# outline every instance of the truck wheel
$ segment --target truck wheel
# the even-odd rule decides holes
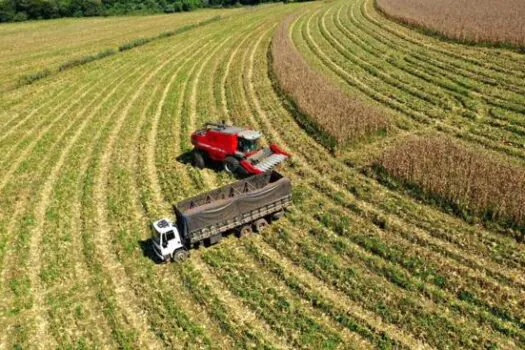
[[[227,157],[224,162],[224,167],[225,171],[231,174],[235,174],[237,171],[240,165],[239,161],[236,158],[232,157]]]
[[[196,150],[194,150],[193,153],[193,165],[198,168],[202,170],[205,166],[205,160],[203,155],[200,151]]]
[[[268,226],[268,222],[263,218],[261,218],[254,222],[253,226],[254,226],[256,232],[259,233],[263,232],[266,227]]]
[[[180,262],[186,260],[189,256],[189,252],[186,250],[184,249],[180,249],[176,251],[173,254],[172,260],[176,262]]]
[[[281,210],[277,212],[275,212],[275,213],[271,215],[271,219],[275,221],[278,220],[284,216],[284,212],[285,211]]]
[[[252,225],[244,225],[239,229],[237,234],[239,238],[241,238],[249,235],[254,232],[251,226]]]

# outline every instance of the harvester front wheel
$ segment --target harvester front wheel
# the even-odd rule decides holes
[[[238,170],[240,165],[239,161],[235,158],[233,157],[227,157],[224,162],[224,170],[227,172],[231,174],[235,174]]]
[[[203,155],[200,151],[196,150],[194,150],[193,153],[193,165],[198,168],[202,170],[205,166],[205,160]]]

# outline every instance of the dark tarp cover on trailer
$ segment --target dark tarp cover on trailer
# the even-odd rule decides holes
[[[259,189],[240,194],[232,198],[223,199],[189,209],[183,212],[179,209],[177,212],[178,220],[183,220],[182,226],[186,234],[205,227],[231,220],[240,215],[260,208],[289,196],[291,193],[291,182],[287,177],[282,177],[276,181],[269,183],[265,186]]]

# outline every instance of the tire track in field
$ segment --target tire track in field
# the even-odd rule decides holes
[[[343,164],[337,164],[337,169],[343,172],[343,173],[346,171],[343,169],[347,167],[343,166],[341,165]],[[323,158],[330,159],[331,159],[331,157],[327,155]],[[335,163],[334,165],[335,160],[331,162],[333,164],[329,167],[334,167]],[[478,259],[478,257],[473,259],[475,260],[474,261]],[[317,147],[318,149],[320,148],[318,147]],[[314,144],[313,146],[315,146]]]
[[[211,288],[211,290],[221,290],[221,293],[214,293],[221,303],[227,307],[228,311],[235,320],[236,324],[244,325],[244,327],[248,327],[260,334],[264,334],[272,343],[280,348],[286,348],[278,336],[269,330],[269,326],[265,322],[260,320],[252,311],[246,308],[236,300],[234,296],[230,294],[226,294],[224,287],[220,287],[220,283],[217,279],[202,263],[202,261],[198,262],[192,259],[191,263],[201,274],[206,282]],[[193,84],[191,99],[193,105],[190,109],[190,114],[195,115],[196,103],[196,89],[197,83]],[[229,61],[229,63],[237,52],[239,48],[244,42],[244,40],[242,40],[235,48],[231,54]],[[202,65],[194,80],[199,80],[198,78],[203,69],[204,65],[208,62],[212,55],[211,53],[207,60]],[[214,53],[228,41],[232,39],[230,36],[218,46],[213,52]],[[211,184],[207,183],[207,187],[211,187]]]
[[[17,129],[27,121],[43,109],[52,104],[61,97],[64,92],[68,91],[68,88],[64,88],[52,98],[48,98],[44,99],[44,102],[38,101],[41,103],[35,108],[31,108],[31,110],[26,116],[22,117],[17,113],[10,119],[4,123],[2,123],[2,127],[0,130],[0,143],[2,142]],[[18,121],[12,126],[9,124],[18,119]],[[54,111],[59,108],[55,107]]]
[[[459,125],[468,124],[477,128],[482,127],[487,128],[491,131],[483,132],[472,130],[476,135],[488,134],[491,141],[498,141],[502,138],[515,143],[516,137],[515,133],[492,124],[485,118],[489,108],[487,102],[496,99],[506,101],[511,97],[503,97],[496,93],[497,88],[491,86],[491,90],[487,90],[473,86],[468,88],[468,93],[465,97],[456,90],[461,89],[465,95],[465,81],[459,81],[450,77],[448,70],[444,71],[439,67],[439,77],[430,78],[422,75],[428,74],[430,60],[421,61],[419,66],[415,69],[408,69],[406,61],[399,63],[380,58],[385,53],[377,47],[377,43],[384,45],[391,51],[399,47],[399,51],[411,56],[411,51],[402,48],[391,43],[386,43],[381,39],[370,34],[366,28],[358,28],[364,34],[358,35],[348,31],[340,22],[340,13],[344,6],[341,6],[336,14],[330,16],[335,27],[330,29],[325,25],[325,18],[333,8],[328,8],[320,19],[322,27],[329,37],[329,41],[333,41],[332,45],[342,56],[351,55],[363,65],[369,65],[366,59],[347,50],[334,32],[336,29],[345,37],[354,42],[357,48],[365,50],[371,55],[378,57],[382,60],[375,64],[370,64],[375,71],[391,76],[394,85],[404,91],[413,83],[403,82],[400,78],[388,74],[388,69],[384,69],[384,64],[391,65],[401,70],[402,77],[411,77],[432,89],[437,89],[445,94],[446,98],[458,98],[457,103],[461,102],[458,111],[454,111],[453,116]],[[484,116],[480,123],[472,123],[469,111]],[[443,76],[454,83],[454,88],[450,87],[448,83],[443,82]],[[349,9],[351,9],[352,21],[356,22],[353,11],[355,3]],[[446,108],[433,102],[431,103],[445,112]],[[467,78],[477,84],[481,83],[478,79]],[[374,42],[363,41],[368,36]],[[425,67],[423,73],[418,68]],[[429,94],[429,89],[425,89],[425,94]],[[474,103],[474,107],[466,108]],[[508,101],[512,104],[517,102]]]
[[[317,294],[327,298],[335,306],[351,317],[372,328],[389,336],[395,336],[392,339],[401,344],[406,344],[405,339],[409,336],[395,326],[384,321],[374,313],[365,309],[342,293],[329,287],[310,272],[297,265],[287,257],[276,250],[270,245],[263,240],[254,240],[254,243],[265,256],[279,266],[288,274],[296,278],[308,288]],[[351,333],[352,339],[355,343],[370,347],[370,343],[360,335],[355,333]],[[416,339],[411,345],[415,345],[417,349],[431,349],[429,345]],[[251,259],[256,259],[251,254]],[[269,234],[275,234],[274,232]]]
[[[207,46],[202,46],[194,51],[184,59],[175,72],[171,73],[171,76],[162,94],[162,98],[158,103],[152,122],[152,128],[148,134],[148,143],[146,151],[148,167],[147,172],[150,182],[149,187],[154,191],[154,210],[146,210],[144,213],[144,207],[139,206],[138,202],[141,196],[132,186],[129,190],[133,193],[132,197],[133,205],[136,209],[137,213],[145,220],[153,218],[156,219],[155,215],[162,213],[167,214],[169,211],[169,204],[163,200],[162,191],[158,179],[155,175],[157,171],[155,163],[155,151],[159,119],[164,109],[166,99],[176,79],[185,65],[203,50]],[[177,302],[179,306],[183,306],[184,311],[189,315],[197,313],[197,318],[204,326],[208,333],[212,332],[215,342],[222,338],[221,344],[229,344],[230,347],[234,345],[221,335],[219,330],[215,330],[215,326],[205,313],[201,310],[197,310],[189,303],[185,301],[191,298],[184,290],[184,286],[180,286],[177,292],[179,294]],[[169,273],[163,275],[160,279],[170,285],[169,289],[180,284],[177,274]],[[127,167],[135,169],[135,173],[140,172],[137,168],[138,164],[135,160],[140,156],[136,154],[137,148],[131,157]],[[202,42],[207,41],[210,34],[188,46],[183,49],[179,56]],[[136,134],[135,139],[137,138],[142,126],[140,126]],[[138,125],[143,125],[142,120]],[[165,289],[165,283],[161,283]],[[137,185],[136,179],[133,183]]]
[[[5,296],[7,291],[6,289],[8,285],[7,281],[8,277],[8,272],[15,269],[14,267],[10,269],[6,268],[4,264],[1,277],[2,283],[0,284],[4,287],[2,293]],[[27,206],[26,202],[30,202],[32,198],[28,192],[19,201],[17,205],[19,211],[21,215],[22,211],[22,206]],[[69,129],[76,123],[77,119],[73,119],[68,125],[61,133],[58,137],[59,142],[65,138]],[[15,250],[11,250],[7,252],[7,256],[3,257],[3,259],[7,259],[9,261],[13,260],[17,257]],[[50,158],[53,154],[53,152],[47,152],[45,157],[39,160],[39,164],[46,164]],[[18,215],[16,216],[11,216],[10,222],[8,227],[14,227],[16,224],[18,219]],[[37,190],[35,186],[39,186],[39,183],[33,182],[32,186],[35,187],[33,191]],[[39,170],[42,173],[47,169],[44,167],[40,167]],[[19,235],[13,235],[13,239],[18,238]],[[10,241],[9,246],[15,245]],[[87,107],[82,110],[85,111]],[[24,159],[20,159],[20,163],[21,161]],[[14,264],[14,261],[11,263]]]
[[[263,116],[264,114],[258,103],[258,100],[254,96],[254,89],[252,84],[253,78],[253,62],[256,51],[261,42],[265,35],[269,33],[271,29],[260,36],[260,37],[255,44],[250,54],[249,61],[248,65],[245,64],[246,58],[248,51],[245,52],[241,61],[241,67],[248,67],[248,71],[246,75],[242,75],[246,77],[247,81],[245,80],[244,84],[244,88],[247,94],[250,95],[248,98],[240,98],[244,101],[243,104],[245,109],[248,113],[252,125],[259,125],[256,120],[252,117],[250,113],[248,112],[251,108],[246,101],[248,100],[256,105],[255,110],[257,115]],[[274,130],[266,124],[266,129],[270,130],[272,131],[272,135],[276,135]],[[402,334],[399,328],[395,334]],[[403,342],[406,341],[406,336],[403,340]],[[416,342],[412,343],[416,345]],[[280,143],[281,145],[284,143]]]
[[[282,147],[286,149],[293,149],[283,141],[275,129],[271,124],[266,114],[261,107],[259,100],[255,93],[255,89],[253,85],[253,75],[254,59],[257,47],[261,42],[263,35],[255,46],[250,56],[248,67],[248,71],[246,75],[245,87],[246,99],[252,103],[256,115],[258,115],[264,125],[262,125],[252,117],[250,118],[253,125],[263,126],[265,127],[259,129],[267,130],[270,132],[272,139]],[[395,326],[391,326],[390,329],[380,328],[376,328],[386,333],[391,338],[400,341],[400,343],[412,348],[416,348],[420,347],[419,341],[406,334]],[[307,162],[301,155],[294,154],[293,158],[299,165],[303,169],[308,169]],[[246,103],[246,107],[248,111],[252,108]],[[398,337],[395,336],[403,333],[404,336]],[[391,331],[395,329],[395,333]],[[376,323],[376,326],[381,325]],[[320,179],[318,180],[322,181],[324,180]]]
[[[189,98],[189,108],[188,135],[188,139],[193,132],[195,128],[195,120],[197,116],[197,111],[196,113],[197,105],[197,88],[200,83],[201,75],[205,67],[211,59],[217,52],[220,49],[230,40],[231,40],[232,36],[228,36],[228,37],[217,45],[204,61],[200,65],[194,78],[191,82],[191,92]],[[204,184],[206,188],[211,188],[216,187],[217,182],[216,175],[211,173],[213,171],[210,169],[202,169],[200,173],[201,173]]]
[[[407,105],[403,100],[398,97],[392,95],[377,91],[366,83],[349,73],[341,67],[321,49],[317,43],[313,38],[310,31],[311,23],[312,18],[321,10],[317,10],[309,18],[305,25],[307,33],[303,33],[305,42],[310,46],[310,50],[337,75],[348,84],[358,89],[371,98],[409,117],[419,123],[432,126],[457,137],[461,137],[467,140],[481,145],[494,151],[503,151],[509,155],[521,159],[525,159],[525,154],[516,148],[507,146],[493,140],[486,134],[473,133],[468,131],[463,131],[457,126],[445,124],[440,118],[436,118],[424,111],[419,110]]]
[[[179,153],[185,150],[186,146],[192,144],[188,141],[192,131],[191,120],[191,91],[187,91],[191,88],[193,90],[193,83],[195,71],[201,61],[197,60],[190,69],[187,74],[188,78],[184,82],[181,88],[182,93],[181,98],[181,104],[179,116],[180,116],[179,133],[178,142],[180,147],[180,151]],[[199,184],[198,186],[208,188],[210,185],[206,183],[208,176],[205,172],[209,169],[200,169],[198,170],[190,167],[188,164],[184,166],[189,178],[194,180],[198,180]],[[209,41],[208,43],[205,45],[209,45]]]
[[[81,117],[88,109],[91,111],[77,128],[74,134],[62,150],[60,156],[46,181],[43,185],[41,190],[38,205],[35,210],[35,215],[36,227],[32,230],[29,245],[29,266],[31,266],[28,273],[35,300],[33,303],[33,310],[29,313],[34,315],[34,319],[38,328],[36,332],[37,341],[33,342],[43,349],[48,348],[55,342],[50,338],[51,334],[47,330],[47,321],[45,316],[42,316],[45,302],[43,296],[44,292],[39,280],[41,268],[40,249],[44,227],[46,209],[48,208],[54,184],[58,177],[61,169],[72,147],[73,147],[85,128],[101,107],[117,90],[122,83],[122,81],[114,87],[94,109],[90,109],[91,104],[87,105],[80,111],[75,114]],[[97,98],[104,95],[111,85],[121,77],[120,75],[94,98],[92,102],[98,102]],[[64,132],[64,136],[69,131],[72,125]]]
[[[340,71],[340,73],[344,76],[346,76],[347,75],[345,71]],[[349,75],[348,78],[352,79],[351,75],[350,77]],[[327,57],[324,58],[329,59]],[[368,181],[369,183],[371,182],[369,181]]]
[[[166,98],[176,77],[187,62],[200,53],[200,51],[206,48],[207,44],[196,50],[182,62],[177,70],[166,85],[162,93],[162,97],[157,106],[152,122],[152,127],[148,135],[148,139],[146,149],[146,167],[150,184],[150,187],[153,193],[152,202],[153,200],[152,208],[154,208],[149,214],[153,216],[166,216],[166,214],[170,213],[171,207],[169,203],[165,201],[162,194],[162,190],[158,176],[158,172],[155,161],[155,153],[158,131],[158,124]],[[208,61],[211,56],[211,54],[209,54]],[[193,95],[196,88],[194,86]],[[192,95],[192,105],[194,98]],[[199,42],[204,40],[203,38]]]
[[[127,287],[130,283],[124,268],[118,261],[111,250],[110,243],[110,234],[111,230],[106,219],[108,217],[106,200],[107,196],[108,173],[110,165],[109,162],[114,152],[114,146],[123,124],[131,107],[141,94],[146,85],[160,70],[173,61],[172,57],[160,65],[146,77],[121,113],[117,123],[112,130],[105,147],[106,151],[102,156],[100,163],[100,168],[95,180],[95,184],[93,195],[95,202],[102,204],[96,207],[96,216],[99,229],[94,238],[95,245],[100,248],[98,252],[99,258],[105,270],[110,272],[111,278],[115,286],[117,305],[125,314],[132,327],[140,332],[138,341],[141,346],[146,346],[146,344],[155,344],[155,347],[161,348],[154,335],[149,330],[146,322],[140,312],[136,301],[137,297]]]

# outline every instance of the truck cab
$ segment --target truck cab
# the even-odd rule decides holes
[[[153,235],[152,240],[155,253],[161,260],[167,262],[171,260],[182,260],[186,258],[188,254],[183,243],[176,224],[166,219],[162,219],[153,223]]]

